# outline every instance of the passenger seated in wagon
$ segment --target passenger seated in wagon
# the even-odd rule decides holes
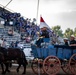
[[[69,45],[68,38],[64,38],[64,45],[68,46]]]
[[[75,37],[74,35],[71,35],[70,40],[70,46],[76,46],[76,42]]]

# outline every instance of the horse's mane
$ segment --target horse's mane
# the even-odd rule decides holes
[[[7,51],[9,56],[15,56],[19,58],[20,58],[23,57],[21,58],[25,57],[25,55],[23,51],[19,48],[8,48]]]
[[[3,47],[0,47],[0,52],[3,52],[1,53],[6,54],[7,53],[7,49]]]
[[[7,48],[1,47],[0,46],[0,50],[5,50]]]

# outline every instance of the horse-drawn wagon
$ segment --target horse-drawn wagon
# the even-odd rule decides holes
[[[58,45],[52,45],[54,46],[50,45],[51,46],[47,45],[46,47],[46,44],[44,47],[40,47],[40,48],[35,45],[31,45],[32,51],[35,59],[33,60],[31,65],[32,69],[34,72],[35,73],[41,75],[39,74],[43,75],[41,74],[55,75],[56,74],[62,69],[65,73],[70,74],[70,73],[74,75],[76,75],[76,46],[72,46]],[[45,45],[46,43],[47,42],[45,39]]]

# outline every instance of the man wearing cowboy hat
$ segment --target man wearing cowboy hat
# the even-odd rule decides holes
[[[75,37],[74,35],[71,35],[70,40],[70,46],[76,46],[76,42]]]
[[[64,45],[68,45],[66,46],[70,45],[68,43],[68,38],[64,38]]]

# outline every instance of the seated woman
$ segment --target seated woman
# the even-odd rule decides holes
[[[8,34],[9,36],[13,36],[13,30],[11,28],[9,31],[8,29]]]

